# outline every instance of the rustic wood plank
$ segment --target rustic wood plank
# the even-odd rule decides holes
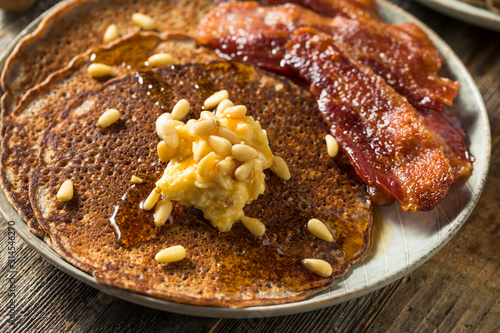
[[[0,269],[0,278],[2,282],[2,287],[0,295],[0,332],[38,332],[44,327],[49,328],[54,331],[62,331],[75,320],[88,304],[99,294],[97,290],[69,276],[46,261],[38,254],[13,233],[8,233],[7,223],[2,219],[0,223],[0,252],[2,256],[2,265]],[[13,247],[15,248],[13,256],[16,260],[11,267],[8,262],[9,242],[9,235],[15,238]],[[9,322],[11,308],[15,316],[15,325]],[[12,301],[14,306],[9,307]]]
[[[196,317],[176,314],[148,308],[144,307],[106,295],[101,293],[97,301],[91,308],[86,311],[85,315],[76,322],[68,332],[82,333],[91,332],[137,332],[139,326],[142,332],[207,332],[220,319]]]
[[[373,316],[377,314],[384,305],[386,301],[394,291],[399,282],[397,282],[389,286],[381,289],[363,297],[330,307],[310,312],[286,316],[271,318],[229,319],[224,319],[210,332],[216,333],[221,332],[240,332],[244,333],[257,332],[314,332],[314,333],[335,331],[342,332],[360,332],[367,326]]]

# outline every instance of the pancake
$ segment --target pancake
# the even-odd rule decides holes
[[[62,3],[47,16],[41,22],[35,31],[22,39],[7,60],[1,80],[2,89],[7,95],[4,105],[16,104],[25,92],[43,81],[52,73],[66,66],[73,57],[103,43],[103,35],[109,25],[116,23],[119,33],[123,36],[141,29],[133,23],[131,18],[134,13],[140,12],[153,17],[156,21],[155,29],[159,32],[176,33],[194,37],[196,33],[196,24],[201,18],[213,5],[212,0],[74,0]]]
[[[135,32],[106,46],[93,48],[75,57],[69,65],[53,73],[43,82],[26,93],[13,111],[3,117],[2,125],[3,129],[0,174],[1,184],[10,202],[28,224],[32,232],[39,236],[43,236],[43,232],[33,215],[29,199],[26,195],[28,191],[30,171],[36,166],[40,139],[42,134],[54,120],[62,117],[66,108],[74,98],[86,91],[99,88],[105,80],[96,80],[87,73],[87,68],[92,61],[106,64],[113,67],[113,76],[117,77],[139,70],[144,70],[151,68],[144,63],[150,55],[162,52],[170,53],[178,63],[194,62],[207,62],[218,58],[211,50],[200,46],[191,38],[178,35],[174,36],[152,32]]]
[[[248,65],[236,63],[215,63],[182,65],[131,74],[108,82],[99,89],[80,95],[67,110],[67,116],[58,120],[45,133],[40,149],[40,161],[30,178],[30,199],[37,219],[48,235],[47,241],[57,252],[74,265],[94,275],[101,283],[168,300],[192,304],[232,307],[274,304],[301,300],[326,288],[360,258],[367,248],[372,220],[372,207],[363,185],[353,180],[328,156],[324,136],[329,130],[310,93],[285,79],[267,74]],[[292,175],[291,180],[283,181],[271,172],[267,173],[265,193],[245,208],[245,215],[259,218],[266,226],[266,233],[260,238],[253,237],[240,222],[229,232],[221,233],[204,219],[201,211],[175,204],[171,219],[163,227],[154,227],[152,213],[138,209],[139,205],[149,193],[165,167],[157,158],[155,124],[157,117],[174,106],[177,100],[187,97],[193,109],[187,118],[197,118],[206,98],[219,89],[227,89],[232,101],[248,106],[249,112],[267,131],[272,152],[286,160]],[[158,251],[171,245],[183,245],[187,251],[187,259],[165,266],[159,265],[153,258]],[[323,278],[305,269],[300,262],[305,258],[318,258],[328,261],[334,267],[332,276]],[[332,244],[319,240],[308,231],[306,225],[310,218],[317,218],[325,222],[335,238]],[[117,108],[123,115],[118,122],[105,129],[96,127],[98,117],[108,108]],[[72,179],[75,185],[75,197],[64,204],[56,199],[58,188],[65,179]],[[122,233],[122,241],[118,243],[111,224],[112,218]],[[141,184],[131,184],[130,179],[133,174],[146,180]]]

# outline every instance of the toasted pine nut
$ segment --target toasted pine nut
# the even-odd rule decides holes
[[[221,116],[226,108],[229,107],[233,107],[234,105],[234,104],[231,100],[227,99],[223,99],[217,106],[216,113],[217,116]]]
[[[73,198],[74,192],[73,182],[72,181],[68,179],[63,182],[58,191],[57,195],[57,199],[64,202],[69,201]]]
[[[92,77],[96,78],[100,78],[112,75],[112,67],[101,63],[91,63],[87,69],[87,73],[91,75]]]
[[[251,198],[255,200],[258,196],[264,192],[263,185],[262,181],[258,178],[255,178],[252,183],[251,196]]]
[[[217,135],[218,135],[228,140],[233,144],[237,144],[241,142],[241,140],[239,136],[231,130],[228,128],[220,126],[217,131]]]
[[[323,277],[329,277],[332,273],[332,269],[331,265],[327,262],[323,260],[317,259],[303,259],[302,262],[305,267],[309,270]]]
[[[209,144],[217,154],[221,155],[221,157],[224,157],[232,153],[231,152],[232,145],[230,141],[222,137],[214,135],[210,135],[207,140]]]
[[[117,26],[114,24],[112,24],[108,26],[104,34],[103,39],[104,43],[109,43],[119,38],[119,32]]]
[[[185,99],[182,99],[177,102],[173,108],[171,113],[172,119],[179,120],[181,120],[186,117],[190,110],[190,106],[189,102]]]
[[[315,236],[323,240],[328,242],[332,242],[333,241],[333,237],[330,231],[323,222],[317,219],[312,219],[308,221],[307,227],[310,232]]]
[[[170,200],[164,199],[165,200],[160,200],[156,205],[154,215],[154,222],[157,227],[163,226],[166,222],[170,216],[173,208],[172,202]]]
[[[250,233],[256,237],[260,237],[264,234],[266,229],[264,224],[256,218],[252,218],[245,216],[244,215],[241,219],[242,222],[245,226],[250,232]]]
[[[179,143],[179,137],[175,128],[175,121],[172,121],[170,113],[165,113],[158,118],[156,122],[156,130],[159,137],[162,138],[169,147],[176,148]]]
[[[144,202],[143,205],[143,209],[146,210],[151,210],[156,204],[161,194],[161,192],[160,188],[156,187],[153,190]]]
[[[224,110],[223,114],[228,116],[231,118],[240,118],[246,115],[247,110],[246,106],[242,105],[237,105],[232,107],[228,107]]]
[[[218,122],[218,119],[214,113],[209,111],[202,111],[200,115],[200,118],[214,121],[214,122]]]
[[[206,99],[204,103],[204,107],[205,109],[209,109],[213,108],[219,104],[219,103],[228,98],[229,95],[227,90],[222,90],[213,94],[208,98]]]
[[[199,175],[204,178],[206,178],[209,176],[215,165],[215,154],[216,153],[212,152],[211,153],[204,157],[198,164],[197,170]]]
[[[131,182],[134,183],[138,184],[143,182],[143,179],[140,178],[134,175],[131,178]]]
[[[232,154],[236,160],[243,162],[245,162],[254,159],[258,157],[258,152],[252,147],[248,145],[244,144],[235,144],[232,148]]]
[[[288,167],[286,163],[281,157],[277,156],[273,156],[273,163],[271,167],[270,167],[273,172],[281,178],[285,180],[291,179],[291,175]]]
[[[253,160],[249,160],[237,168],[236,169],[234,173],[235,178],[240,181],[244,180],[248,178],[252,172],[254,167],[254,163]]]
[[[222,175],[226,176],[228,175],[232,175],[233,172],[235,168],[235,164],[233,159],[226,158],[218,163],[217,166],[217,172]]]
[[[147,60],[150,65],[154,67],[161,67],[170,66],[174,64],[175,60],[172,55],[171,55],[167,53],[159,53],[151,56]]]
[[[325,137],[326,142],[327,146],[328,155],[331,157],[335,157],[337,155],[339,147],[337,141],[332,135],[328,134]]]
[[[157,150],[159,158],[161,162],[165,163],[169,162],[172,157],[177,153],[177,149],[175,148],[169,147],[164,141],[160,141],[157,146]]]
[[[121,118],[121,114],[118,110],[114,109],[109,109],[103,113],[98,120],[97,125],[98,126],[102,128],[105,128],[110,126]]]
[[[216,125],[213,121],[209,120],[203,120],[201,121],[193,122],[189,129],[190,132],[193,136],[204,137],[210,134],[216,127]]]
[[[167,263],[179,261],[185,258],[186,256],[186,251],[184,247],[180,245],[175,246],[169,247],[157,253],[154,259],[160,263]]]
[[[142,29],[145,30],[153,30],[155,27],[155,20],[151,17],[147,15],[140,13],[136,13],[132,15],[132,21]]]

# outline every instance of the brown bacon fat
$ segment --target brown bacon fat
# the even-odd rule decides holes
[[[291,73],[290,68],[283,64],[284,46],[295,30],[304,27],[310,27],[331,35],[335,41],[348,50],[351,56],[373,69],[375,73],[381,76],[395,89],[409,99],[414,106],[429,108],[440,111],[443,104],[451,105],[459,87],[459,83],[437,75],[442,63],[440,55],[425,33],[412,23],[394,25],[386,24],[375,19],[364,19],[356,20],[340,16],[328,18],[294,4],[264,7],[255,2],[237,2],[219,5],[202,19],[198,28],[200,42],[211,44],[232,59],[250,62],[262,68],[279,72],[286,75]]]
[[[413,107],[369,68],[356,61],[337,45],[331,36],[317,32],[313,29],[299,29],[286,46],[288,53],[285,59],[286,63],[298,71],[300,75],[311,84],[311,92],[317,97],[321,112],[331,124],[331,131],[349,158],[359,176],[369,185],[375,185],[398,200],[405,211],[431,210],[443,199],[454,180],[453,171],[441,148],[427,129]]]

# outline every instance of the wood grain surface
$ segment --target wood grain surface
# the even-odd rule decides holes
[[[280,317],[243,319],[202,318],[159,311],[133,304],[107,295],[69,276],[46,261],[16,235],[8,232],[8,225],[3,219],[0,225],[0,276],[1,282],[0,305],[0,332],[280,332],[500,332],[500,104],[500,33],[479,28],[442,15],[410,0],[393,1],[417,17],[443,38],[463,62],[472,75],[482,95],[489,114],[493,141],[490,171],[483,194],[468,221],[448,244],[426,263],[399,281],[363,297],[334,306],[306,313]],[[0,12],[0,49],[4,49],[24,27],[58,1],[37,1],[35,7],[24,13],[12,13]],[[15,270],[9,269],[9,238],[14,241]],[[13,299],[15,303],[16,324],[9,322]],[[14,290],[15,297],[8,296]]]

